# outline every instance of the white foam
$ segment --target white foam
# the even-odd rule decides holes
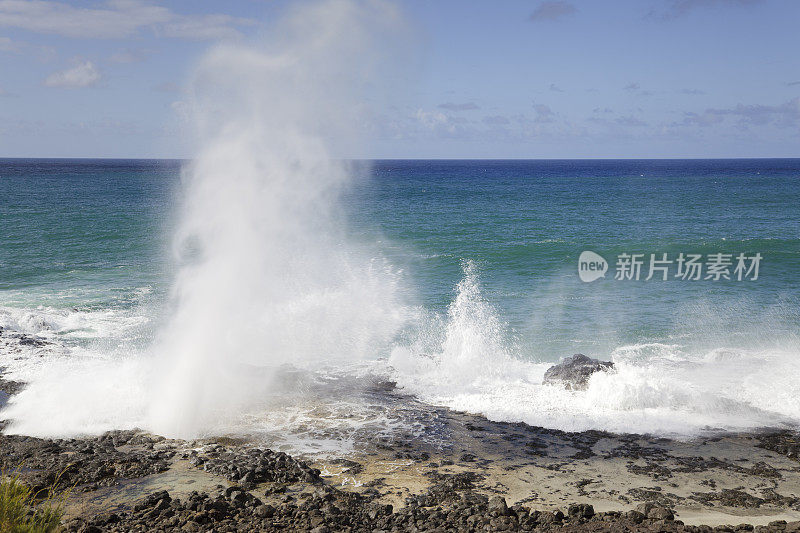
[[[754,429],[759,427],[797,424],[800,419],[800,350],[790,344],[781,350],[757,351],[717,349],[707,352],[678,344],[646,343],[621,346],[610,355],[616,366],[613,372],[594,374],[584,391],[567,390],[559,386],[542,384],[544,372],[552,363],[537,363],[512,357],[513,350],[503,339],[502,330],[492,309],[482,298],[474,266],[468,263],[457,295],[450,307],[440,344],[431,343],[395,348],[389,361],[400,384],[427,402],[469,412],[482,414],[493,420],[525,423],[571,431],[592,429],[677,436],[693,436],[705,431]]]

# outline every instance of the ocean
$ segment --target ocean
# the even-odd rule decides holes
[[[148,385],[164,374],[140,365],[185,349],[183,338],[202,341],[202,349],[193,346],[179,365],[184,376],[196,353],[203,366],[234,359],[238,364],[291,367],[357,381],[367,375],[396,382],[399,390],[424,403],[565,430],[597,429],[679,436],[771,426],[796,426],[800,412],[800,159],[738,160],[412,160],[361,162],[346,166],[347,178],[307,201],[315,183],[273,183],[248,191],[232,172],[196,213],[188,231],[208,236],[209,246],[184,239],[193,199],[181,161],[0,159],[0,363],[6,379],[31,383],[6,409],[12,431],[48,436],[93,433],[117,427],[165,428],[154,421],[152,395]],[[586,391],[569,391],[540,383],[546,368],[574,352],[615,362],[615,372],[593,376]],[[262,402],[234,401],[235,425],[191,424],[177,435],[279,427]],[[590,250],[606,262],[605,276],[586,283],[578,274],[580,256]],[[216,406],[220,399],[194,401],[200,388],[238,389],[213,380],[192,383],[186,405]],[[681,275],[679,257],[697,256],[699,279]],[[225,265],[182,285],[223,254]],[[321,206],[327,211],[317,226],[302,223]],[[624,266],[626,257],[641,261],[639,273]],[[315,391],[314,408],[333,399]],[[193,316],[181,311],[181,301],[191,301]],[[17,342],[23,334],[48,344]],[[662,267],[649,274],[653,258]],[[237,287],[244,279],[254,290]]]

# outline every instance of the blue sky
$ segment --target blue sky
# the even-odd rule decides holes
[[[408,53],[415,55],[413,74],[378,112],[384,123],[354,157],[389,158],[800,157],[800,3],[796,0],[682,0],[446,1],[412,0],[398,2],[414,30]],[[289,2],[270,0],[149,2],[138,0],[86,1],[81,2],[0,0],[0,157],[190,157],[181,121],[182,86],[193,64],[204,51],[220,40],[245,41],[266,31]]]

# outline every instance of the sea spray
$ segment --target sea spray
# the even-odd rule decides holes
[[[200,62],[191,82],[192,108],[199,136],[199,151],[185,175],[185,200],[175,243],[179,255],[191,252],[179,272],[174,290],[174,312],[155,349],[162,365],[151,412],[152,428],[162,434],[191,436],[215,429],[217,424],[259,404],[276,384],[270,376],[279,365],[327,365],[377,356],[395,335],[403,319],[394,270],[374,251],[349,239],[339,204],[340,195],[353,177],[353,168],[336,158],[355,141],[359,122],[364,120],[368,88],[374,92],[379,74],[381,42],[403,24],[390,4],[334,0],[294,10],[263,46],[225,45],[211,50]]]
[[[3,413],[12,421],[7,431],[40,436],[67,436],[138,427],[171,437],[190,437],[223,432],[240,425],[242,417],[268,408],[277,394],[289,405],[317,383],[312,379],[297,379],[291,368],[322,369],[388,353],[389,343],[406,319],[398,273],[370,243],[355,242],[348,234],[339,196],[363,170],[341,160],[359,147],[372,119],[370,106],[394,80],[390,75],[398,65],[390,53],[407,29],[394,5],[378,0],[328,0],[295,6],[256,43],[229,43],[215,46],[199,60],[190,80],[184,105],[192,122],[197,150],[192,162],[186,166],[174,241],[174,255],[178,266],[165,321],[153,345],[144,351],[133,349],[48,361],[48,365],[24,376],[29,384]]]
[[[518,370],[527,368],[524,363],[512,355],[514,347],[506,338],[505,325],[500,321],[497,311],[483,296],[479,280],[478,268],[473,261],[467,260],[462,263],[463,277],[456,286],[454,299],[448,307],[445,321],[429,320],[435,326],[431,328],[420,328],[418,340],[410,345],[394,347],[388,363],[400,372],[402,383],[408,384],[411,391],[435,391],[436,395],[458,395],[482,390],[483,384],[526,379]]]
[[[543,384],[544,373],[553,363],[553,358],[541,362],[530,355],[518,357],[518,349],[510,340],[508,328],[500,319],[496,310],[482,293],[478,269],[472,261],[464,261],[462,279],[457,285],[445,319],[433,328],[423,330],[417,342],[395,347],[389,360],[394,378],[402,389],[429,403],[485,416],[496,421],[518,422],[570,431],[600,429],[617,432],[648,433],[683,438],[709,432],[746,430],[766,426],[796,427],[800,419],[800,381],[800,347],[794,339],[764,349],[706,349],[701,346],[647,342],[619,346],[607,354],[590,354],[615,361],[614,370],[592,374],[586,390],[568,390],[560,386]]]

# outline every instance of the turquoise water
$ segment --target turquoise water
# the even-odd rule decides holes
[[[776,338],[798,332],[797,299],[800,295],[800,160],[693,160],[687,161],[501,161],[385,162],[378,165],[372,187],[366,187],[355,209],[358,227],[379,227],[401,249],[393,260],[406,263],[422,290],[424,305],[440,309],[450,303],[453,286],[461,276],[460,263],[467,258],[477,263],[485,296],[499,308],[503,321],[522,344],[522,352],[548,361],[578,349],[607,352],[614,344],[652,341],[673,335],[718,336],[721,320],[726,334],[741,337],[766,324]],[[757,282],[715,281],[598,281],[592,284],[581,284],[576,272],[578,256],[583,249],[598,252],[610,262],[620,253],[716,253],[761,253],[764,257]]]
[[[171,202],[179,175],[180,163],[165,161],[25,160],[0,160],[0,194],[2,198],[2,224],[0,228],[0,288],[6,296],[13,294],[32,303],[58,303],[65,305],[115,305],[118,299],[131,301],[137,288],[160,285],[164,280],[166,255],[164,247]]]
[[[209,287],[227,307],[220,311],[220,331],[201,338],[224,347],[243,345],[259,361],[294,363],[291,354],[319,346],[332,352],[373,345],[373,336],[384,340],[367,357],[385,361],[382,372],[423,401],[509,420],[560,428],[693,434],[705,428],[743,429],[761,425],[796,425],[800,412],[800,159],[782,160],[466,161],[380,161],[367,165],[332,204],[345,234],[387,265],[392,276],[359,279],[326,290],[317,264],[302,273],[323,284],[291,300],[291,288],[259,281],[257,290],[286,299],[262,310],[252,295],[241,294],[246,310],[234,311],[237,295],[225,295],[225,287]],[[50,435],[146,425],[142,400],[155,370],[138,368],[174,313],[172,291],[177,273],[172,243],[184,196],[180,161],[106,160],[0,160],[0,341],[24,333],[51,341],[47,348],[24,349],[0,342],[0,365],[10,377],[36,383],[21,397],[16,416],[28,424],[23,432]],[[761,254],[758,279],[683,280],[677,278],[645,280],[649,255],[667,253],[672,260],[680,254]],[[616,362],[617,372],[592,380],[586,392],[569,392],[542,385],[541,376],[549,364],[577,351]],[[608,261],[607,277],[586,284],[578,277],[578,256],[589,249]],[[623,253],[644,253],[642,280],[614,280],[616,258]],[[95,392],[108,401],[108,412],[94,413],[98,397],[73,398],[53,385],[63,379],[69,392],[90,381],[108,388]],[[282,240],[245,245],[241,257],[263,260]],[[220,205],[224,211],[207,213],[209,220],[237,216],[236,205]],[[347,267],[358,273],[356,248],[346,244]],[[392,283],[392,291],[372,286],[377,280]],[[338,241],[324,246],[326,253],[337,253]],[[200,328],[214,315],[200,311]],[[41,423],[49,417],[64,422],[56,427]],[[267,220],[255,216],[240,228]],[[251,274],[254,266],[232,264]],[[183,327],[189,340],[201,337]],[[283,248],[278,257],[294,260]],[[58,406],[70,412],[52,416]]]
[[[695,336],[699,342],[718,343],[723,334],[731,345],[784,340],[800,331],[797,312],[800,293],[800,160],[664,160],[660,161],[383,161],[375,163],[368,177],[347,190],[344,203],[350,231],[365,240],[380,242],[385,255],[410,278],[411,298],[426,308],[443,313],[451,302],[466,259],[475,263],[485,298],[494,305],[516,350],[523,356],[549,361],[579,350],[605,355],[618,344],[660,341],[676,336]],[[180,161],[48,160],[4,160],[0,162],[0,195],[3,199],[0,232],[0,297],[5,305],[35,307],[39,305],[97,309],[160,304],[170,285],[169,235],[180,178]],[[613,281],[614,259],[622,252],[655,253],[761,253],[763,257],[757,281]],[[577,258],[582,250],[594,250],[612,263],[608,278],[584,285],[577,276]]]

